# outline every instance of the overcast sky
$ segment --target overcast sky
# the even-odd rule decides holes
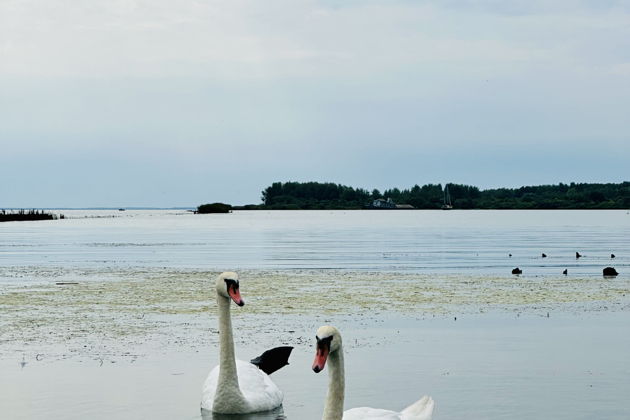
[[[373,0],[178,0],[0,0],[0,207],[184,206],[216,201],[238,204],[259,202],[261,189],[275,181],[327,181],[367,188],[411,187],[415,184],[457,182],[477,185],[483,188],[565,182],[617,182],[630,179],[630,1],[454,0],[449,1]]]

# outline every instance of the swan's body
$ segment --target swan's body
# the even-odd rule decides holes
[[[347,410],[343,413],[343,420],[362,420],[366,419],[383,420],[431,420],[434,403],[431,397],[425,396],[418,401],[401,412],[396,412],[388,410],[365,407],[355,408]]]
[[[217,281],[217,299],[219,311],[220,363],[210,373],[203,386],[201,408],[213,412],[227,414],[240,414],[260,412],[274,409],[282,404],[283,394],[263,370],[270,372],[273,370],[266,370],[261,363],[257,366],[249,362],[240,361],[235,359],[230,310],[230,298],[241,307],[244,303],[240,296],[238,278],[236,273],[227,272],[220,275]],[[286,359],[281,362],[275,361],[274,370],[278,368],[286,364],[290,350],[280,352],[286,355]]]
[[[240,413],[250,413],[271,410],[281,405],[283,400],[283,393],[272,381],[269,376],[252,363],[236,359],[236,365],[239,388],[242,398],[236,396],[231,404],[243,409]],[[220,366],[216,366],[210,373],[203,385],[203,391],[202,408],[213,411],[215,397],[219,376]]]
[[[400,412],[366,407],[354,408],[343,412],[345,385],[344,361],[341,335],[335,327],[325,326],[317,330],[317,353],[312,369],[317,373],[324,369],[327,359],[329,363],[329,387],[322,420],[431,420],[434,407],[434,400],[427,395]]]

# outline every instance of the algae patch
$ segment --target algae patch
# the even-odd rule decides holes
[[[78,356],[95,358],[112,357],[139,357],[151,347],[163,349],[173,345],[195,349],[214,344],[217,340],[214,283],[217,272],[208,271],[161,269],[75,270],[59,268],[43,270],[22,268],[12,273],[5,269],[4,278],[27,278],[37,280],[28,284],[4,283],[0,289],[0,359],[20,352],[43,354],[52,359]],[[331,316],[344,316],[368,322],[389,313],[423,316],[502,311],[568,310],[573,311],[612,310],[628,310],[630,301],[630,281],[624,277],[611,281],[597,278],[535,277],[437,276],[402,273],[327,271],[240,271],[241,291],[247,306],[231,311],[235,320],[256,318],[257,322],[239,322],[242,336],[264,341],[269,331],[295,331],[285,344],[300,344],[305,330]],[[55,284],[62,282],[78,282],[78,284]]]

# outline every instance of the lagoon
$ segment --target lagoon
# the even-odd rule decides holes
[[[0,268],[27,266],[76,268],[137,267],[199,268],[219,270],[228,269],[293,269],[383,271],[398,272],[503,275],[518,265],[528,275],[557,275],[567,268],[574,275],[598,275],[604,266],[614,264],[627,273],[630,261],[630,213],[618,210],[456,211],[236,211],[230,214],[195,215],[189,212],[145,210],[120,212],[94,210],[90,211],[62,211],[68,219],[59,221],[8,223],[0,225]],[[613,262],[610,258],[611,252],[618,256]],[[577,260],[574,252],[585,256]]]
[[[218,359],[215,308],[212,287],[217,272],[229,269],[240,271],[245,307],[233,309],[237,356],[247,360],[276,345],[295,346],[290,365],[274,374],[274,380],[285,392],[284,415],[289,419],[320,419],[328,373],[311,372],[315,329],[324,323],[338,325],[345,339],[347,373],[346,408],[365,405],[399,410],[425,393],[437,400],[435,419],[627,419],[630,414],[630,368],[627,357],[630,352],[630,216],[624,211],[241,211],[225,215],[195,215],[182,211],[91,211],[63,211],[67,220],[0,224],[0,408],[4,419],[106,419],[201,419],[199,408],[201,384]],[[601,268],[613,264],[621,274],[613,279],[601,277]],[[524,270],[520,277],[509,274],[515,265]]]

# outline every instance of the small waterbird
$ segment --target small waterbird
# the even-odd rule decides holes
[[[607,267],[603,269],[603,275],[606,277],[613,277],[618,275],[619,274],[614,267]]]

